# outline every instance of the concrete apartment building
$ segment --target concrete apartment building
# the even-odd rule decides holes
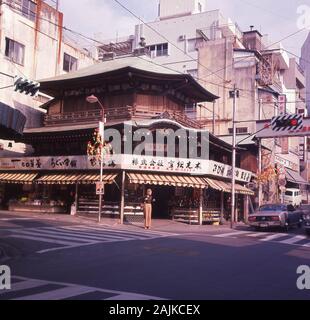
[[[306,78],[306,95],[307,107],[309,111],[310,109],[310,33],[309,33],[307,38],[304,43],[301,50],[301,55],[300,64],[305,74]]]
[[[5,89],[0,89],[0,121],[1,127],[0,138],[9,140],[0,140],[0,155],[22,154],[28,151],[25,145],[13,142],[13,135],[21,133],[26,118],[25,129],[37,125],[43,115],[39,106],[48,101],[49,97],[42,94],[35,98],[15,92],[12,86],[14,82],[13,76],[21,76],[30,80],[38,80],[76,70],[94,64],[96,61],[88,51],[80,47],[68,37],[63,28],[63,15],[58,9],[58,1],[26,0],[0,0],[0,87]]]

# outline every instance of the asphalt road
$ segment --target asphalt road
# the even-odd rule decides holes
[[[310,290],[299,290],[296,285],[298,276],[296,272],[299,265],[310,265],[310,240],[300,231],[294,230],[290,233],[265,232],[259,233],[245,229],[232,232],[228,229],[183,227],[176,230],[174,226],[161,230],[157,228],[148,232],[136,226],[123,227],[76,223],[50,220],[45,217],[33,218],[0,214],[0,256],[2,251],[2,263],[12,268],[12,291],[0,291],[0,300],[15,299],[125,299],[129,300],[142,299],[196,300],[215,299],[310,299]]]

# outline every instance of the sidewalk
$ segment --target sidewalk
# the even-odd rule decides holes
[[[118,219],[107,218],[103,218],[99,224],[97,214],[86,214],[73,216],[66,214],[48,214],[24,212],[13,212],[0,210],[1,215],[0,220],[12,217],[19,219],[36,219],[40,220],[44,219],[49,221],[87,225],[94,226],[103,226],[117,228],[136,228],[143,229],[143,223],[125,223],[124,225],[120,225]],[[201,225],[191,225],[170,220],[153,219],[152,224],[152,230],[157,231],[176,233],[210,232],[214,232],[226,230],[230,230],[230,226],[229,222],[219,226],[207,225],[199,226]],[[240,230],[249,228],[243,223],[236,224],[236,229]]]

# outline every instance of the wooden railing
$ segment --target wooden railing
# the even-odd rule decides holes
[[[76,123],[95,123],[102,119],[103,114],[101,110],[91,110],[89,111],[84,111],[65,113],[60,114],[46,115],[44,119],[44,126],[57,126],[72,125]],[[149,108],[141,106],[136,107],[128,106],[127,107],[115,108],[107,108],[105,111],[107,122],[122,121],[127,121],[133,119],[150,119],[154,118],[159,117],[163,114],[163,111],[150,110]],[[179,122],[182,126],[198,129],[202,128],[201,127],[200,123],[197,121],[188,117],[184,112],[178,111],[167,111],[167,115],[169,119]]]

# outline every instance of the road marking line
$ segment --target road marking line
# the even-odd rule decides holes
[[[235,232],[228,233],[217,235],[213,236],[215,237],[220,238],[230,237],[238,235],[243,235],[251,233],[248,231],[237,231]]]
[[[23,221],[34,220],[31,218],[16,218],[10,217],[12,218],[0,218],[0,221]]]
[[[12,284],[12,289],[5,291],[0,291],[0,296],[3,294],[29,289],[31,289],[42,286],[47,284],[45,281],[28,279],[30,280],[25,280],[21,282],[15,283]]]
[[[85,239],[81,239],[76,237],[70,237],[62,235],[53,234],[48,234],[44,232],[40,231],[42,232],[35,231],[37,232],[23,231],[20,231],[15,233],[15,234],[19,234],[32,236],[37,237],[42,237],[59,240],[67,240],[74,241],[82,243],[86,243],[90,242]]]
[[[269,233],[265,233],[259,232],[261,233],[253,233],[246,235],[249,237],[254,237],[252,238],[263,236]]]
[[[113,295],[117,297],[121,296],[141,300],[167,300],[159,297],[145,295],[122,291],[113,290],[93,287],[87,286],[75,285],[77,284],[59,282],[38,280],[23,277],[15,276],[13,278],[18,280],[22,280],[23,282],[32,283],[39,283],[39,286],[46,285],[58,285],[64,287],[73,288],[77,288],[77,296],[81,294],[81,290],[86,290],[89,292],[96,292],[107,293]],[[61,289],[56,290],[52,290],[46,294],[50,293],[49,299],[53,299],[52,298],[54,294],[53,292],[57,291],[61,294]],[[42,300],[42,293],[40,293],[38,299]],[[20,300],[25,300],[26,296],[24,297],[19,297]],[[68,290],[69,297],[73,297]],[[63,296],[65,293],[63,290]],[[108,299],[111,300],[111,298]],[[13,290],[9,291],[10,292]],[[30,297],[32,296],[27,296]]]
[[[79,233],[73,234],[71,235],[64,232],[58,231],[60,232],[54,231],[44,230],[40,229],[42,230],[35,230],[35,232],[27,231],[20,231],[16,233],[19,233],[32,235],[39,236],[44,236],[48,238],[55,238],[60,239],[71,240],[83,243],[92,242],[96,240],[100,241],[104,241],[114,239],[122,239],[125,237],[119,237],[115,236],[115,237],[108,235],[104,235],[96,237],[91,237],[94,239],[90,239],[91,235],[90,237],[86,236],[83,237],[83,234]],[[85,238],[87,239],[82,239]]]
[[[92,289],[84,287],[74,286],[72,287],[68,287],[60,289],[50,291],[36,294],[32,295],[25,296],[18,298],[12,300],[24,300],[28,301],[33,300],[60,300],[88,293],[93,291]]]
[[[94,231],[93,234],[95,236],[100,236],[104,234],[105,236],[110,237],[122,239],[125,237],[130,237],[134,239],[140,240],[144,240],[149,238],[142,235],[136,235],[128,233],[120,233],[116,231],[105,231],[101,230],[101,232],[97,231]],[[84,229],[86,232],[88,232],[91,230],[85,230],[86,229],[80,228],[70,228],[67,227],[64,229],[81,233],[83,232]]]
[[[293,237],[289,239],[281,241],[280,242],[280,243],[285,244],[294,244],[303,240],[307,239],[307,237],[303,236],[297,236]]]
[[[58,229],[56,228],[51,228],[47,229],[44,229],[44,233],[51,234],[60,234],[64,235],[75,236],[79,238],[91,239],[96,240],[116,239],[122,239],[125,237],[121,236],[117,236],[109,235],[102,233],[102,235],[98,234],[91,233],[87,232],[79,231]]]
[[[272,240],[284,237],[289,236],[289,234],[283,234],[279,233],[277,234],[273,234],[269,236],[268,236],[265,238],[260,240],[260,241],[265,242],[272,241]]]
[[[164,299],[159,299],[156,297],[148,296],[139,294],[125,293],[123,294],[117,295],[106,299],[102,299],[102,300],[113,301],[139,301],[156,300],[162,300]]]
[[[35,237],[24,235],[18,234],[15,234],[7,236],[7,238],[16,238],[28,240],[32,240],[36,241],[49,243],[63,245],[71,247],[76,245],[76,242],[61,241],[57,240],[48,239],[44,237]]]
[[[85,226],[82,225],[78,226],[67,226],[70,228],[81,228],[94,230],[101,231],[101,232],[104,231],[116,233],[124,233],[134,235],[149,237],[160,235],[163,236],[170,236],[177,235],[177,234],[165,232],[150,231],[146,232],[141,230],[142,231],[137,231],[114,229],[103,227],[104,228],[89,226]]]

